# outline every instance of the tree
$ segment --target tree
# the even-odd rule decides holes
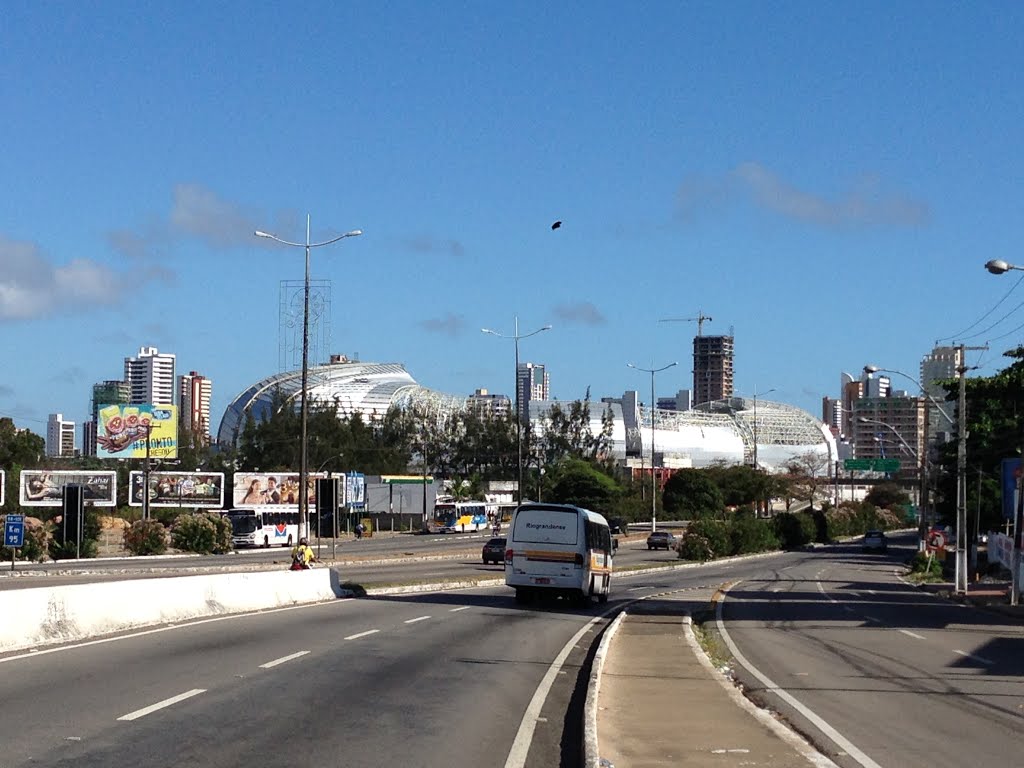
[[[45,439],[27,430],[20,430],[16,428],[12,419],[3,416],[0,420],[0,468],[4,469],[6,478],[5,503],[1,510],[8,512],[17,512],[19,508],[19,483],[21,470],[27,468],[37,468],[42,460],[45,450]]]
[[[706,471],[690,468],[675,471],[665,484],[663,494],[663,506],[665,514],[673,517],[685,519],[698,519],[706,517],[716,518],[721,516],[724,510],[724,501],[721,491]]]
[[[816,493],[819,487],[828,483],[828,474],[829,460],[827,455],[814,451],[809,451],[792,458],[785,466],[789,473],[790,487],[792,492],[797,498],[806,499],[812,508]]]
[[[575,458],[566,458],[556,468],[557,480],[553,483],[549,493],[549,500],[556,503],[571,503],[606,515],[610,514],[621,491],[616,481],[587,461]]]
[[[883,509],[892,509],[905,506],[910,503],[910,498],[908,494],[901,489],[894,483],[882,483],[872,487],[865,497],[864,501]]]

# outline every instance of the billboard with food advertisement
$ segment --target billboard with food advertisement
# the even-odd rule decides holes
[[[218,509],[223,508],[224,496],[224,473],[150,471],[149,476],[149,507],[176,507]],[[131,471],[129,475],[130,483],[129,506],[143,506],[143,489],[145,473],[141,471]]]
[[[96,471],[90,472],[72,471],[24,470],[20,472],[19,504],[23,506],[47,506],[60,507],[62,503],[64,487],[68,485],[80,485],[84,487],[83,497],[86,504],[103,507],[114,507],[116,500],[116,471]]]
[[[238,508],[283,507],[298,510],[299,473],[258,473],[236,472],[233,477],[232,507]],[[307,496],[309,508],[315,507],[315,478],[327,476],[322,473],[309,473],[307,480]]]
[[[140,404],[136,405],[113,404],[99,406],[97,424],[97,456],[101,458],[146,458],[147,454],[152,459],[172,459],[177,457],[177,407],[173,405]]]

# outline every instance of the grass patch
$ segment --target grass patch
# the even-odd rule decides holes
[[[714,623],[715,612],[712,608],[692,614],[692,628],[700,646],[716,668],[720,668],[731,665],[732,657],[727,647],[718,633]]]

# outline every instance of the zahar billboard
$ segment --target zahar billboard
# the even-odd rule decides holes
[[[116,471],[79,472],[75,471],[23,470],[20,475],[19,504],[23,506],[62,506],[64,487],[68,485],[80,485],[84,486],[83,499],[88,504],[103,507],[114,507],[116,499]]]
[[[101,406],[98,411],[97,436],[97,456],[101,458],[146,458],[148,441],[148,456],[152,459],[171,459],[177,457],[177,406],[144,404],[134,405],[115,404]]]
[[[233,479],[232,506],[245,508],[280,507],[298,510],[299,488],[299,473],[249,473],[239,472],[234,474]],[[307,480],[307,497],[309,508],[315,508],[315,478],[326,476],[322,474],[309,473]]]
[[[218,509],[223,508],[224,496],[224,473],[217,473],[151,471],[149,475],[149,507],[172,507]],[[129,506],[143,506],[143,489],[145,473],[141,471],[130,471]]]

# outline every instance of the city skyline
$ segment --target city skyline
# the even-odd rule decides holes
[[[698,324],[661,321],[705,317],[702,335],[734,337],[733,393],[742,397],[773,390],[772,398],[818,415],[822,396],[839,396],[838,379],[869,363],[914,374],[935,343],[985,346],[966,357],[973,375],[989,375],[1007,364],[1001,353],[1021,342],[1018,276],[985,273],[987,259],[1017,257],[1018,130],[1024,109],[1012,85],[1024,62],[1019,36],[1024,8],[896,6],[870,2],[789,8],[656,4],[627,15],[607,2],[547,9],[541,26],[528,6],[317,6],[317,39],[276,8],[240,6],[231,26],[212,7],[156,8],[143,16],[114,1],[60,24],[56,8],[26,6],[6,16],[0,60],[11,73],[4,100],[10,114],[32,116],[5,124],[4,203],[0,208],[0,327],[12,365],[0,380],[0,415],[43,435],[50,412],[86,421],[92,384],[118,378],[123,356],[146,345],[176,352],[180,371],[197,370],[212,382],[211,432],[236,394],[279,367],[282,282],[302,279],[303,253],[253,236],[257,229],[300,243],[308,213],[314,242],[358,228],[365,234],[311,254],[311,279],[332,284],[329,352],[374,361],[401,361],[424,387],[467,396],[478,389],[514,395],[511,347],[478,331],[553,328],[521,343],[521,361],[542,363],[552,374],[551,397],[564,400],[645,389],[627,365],[679,364],[656,380],[659,397],[692,389],[691,348]],[[108,40],[128,32],[137,45],[115,53]],[[266,29],[282,29],[271,59],[263,42]]]

